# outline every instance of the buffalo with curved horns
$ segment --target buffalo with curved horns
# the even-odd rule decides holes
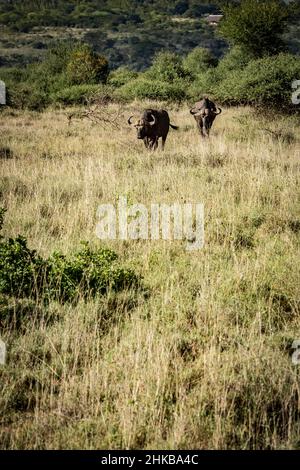
[[[162,150],[163,150],[170,127],[174,129],[178,129],[178,127],[170,123],[170,119],[167,111],[163,110],[145,109],[140,118],[134,121],[131,119],[135,116],[131,116],[128,120],[128,124],[132,125],[136,128],[137,132],[137,138],[143,140],[146,148],[150,150],[155,150],[158,146],[158,140],[161,136],[162,142]]]
[[[194,116],[201,136],[204,137],[209,137],[209,133],[213,123],[217,115],[222,113],[222,109],[217,107],[213,102],[206,97],[201,100],[195,103],[194,107],[190,109],[190,113]],[[220,111],[217,113],[217,108]]]

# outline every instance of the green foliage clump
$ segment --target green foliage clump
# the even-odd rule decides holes
[[[37,254],[35,250],[30,250],[27,245],[26,239],[19,236],[14,239],[10,238],[7,240],[1,239],[0,244],[0,293],[14,295],[17,297],[28,297],[37,296],[43,286],[43,279],[46,265],[43,259]]]
[[[66,69],[66,73],[68,80],[71,85],[94,84],[106,82],[108,74],[108,62],[106,58],[92,51],[89,45],[84,44],[80,47],[73,50],[68,61]]]
[[[79,105],[85,104],[88,99],[96,93],[101,90],[101,85],[95,85],[85,84],[87,85],[81,84],[83,85],[78,85],[68,86],[59,90],[51,95],[51,100],[53,103],[57,103],[65,105]]]
[[[169,52],[161,52],[156,55],[152,65],[144,74],[140,74],[136,79],[130,80],[118,89],[116,95],[120,98],[127,100],[138,99],[146,99],[166,101],[173,101],[180,102],[186,98],[186,89],[192,74],[184,68],[182,58],[176,54]]]
[[[292,55],[282,53],[277,56],[267,57],[250,61],[247,66],[240,70],[234,70],[227,74],[221,82],[212,90],[215,97],[223,102],[230,104],[248,104],[258,106],[275,107],[281,111],[288,110],[291,108],[291,83],[300,76],[300,58]]]
[[[190,73],[184,67],[182,58],[177,54],[168,51],[164,52],[162,51],[157,54],[154,58],[152,66],[147,70],[146,75],[151,79],[169,83],[173,83],[179,80],[185,79],[190,77]]]
[[[38,111],[46,107],[49,103],[49,96],[46,91],[40,88],[34,86],[28,82],[17,83],[13,88],[8,88],[8,104],[16,108],[21,109],[27,109],[31,110]]]
[[[183,65],[185,69],[193,75],[204,73],[208,69],[217,65],[218,61],[214,56],[210,50],[200,47],[196,47],[187,55],[183,61]]]
[[[257,57],[261,57],[265,55],[280,53],[284,48],[284,44],[281,36],[285,30],[286,23],[289,17],[289,8],[282,0],[241,0],[241,3],[226,3],[223,9],[224,15],[224,19],[221,23],[220,28],[221,35],[231,43],[242,47],[246,50],[252,53]]]
[[[4,71],[3,79],[7,85],[8,97],[8,104],[16,108],[36,110],[38,111],[53,103],[62,103],[68,105],[84,103],[88,94],[93,91],[92,87],[98,84],[102,84],[106,82],[108,74],[108,62],[104,57],[93,52],[91,48],[87,45],[72,41],[59,41],[50,48],[44,61],[40,63],[31,64],[22,71],[14,69]]]
[[[221,59],[218,65],[218,70],[221,74],[225,74],[231,71],[243,69],[251,60],[256,59],[254,55],[248,51],[246,51],[240,46],[234,46],[229,49],[225,56]]]
[[[47,259],[43,259],[35,250],[31,250],[27,245],[27,240],[23,237],[19,236],[15,238],[0,238],[0,293],[19,298],[30,298],[46,300],[54,299],[60,302],[76,301],[80,298],[85,299],[105,294],[109,290],[116,292],[139,285],[139,278],[132,270],[120,266],[117,262],[118,255],[111,250],[107,249],[92,250],[88,243],[84,243],[82,248],[68,257],[58,252],[54,253]],[[0,228],[2,227],[4,211],[3,208],[0,212]]]
[[[290,111],[292,106],[291,100],[292,88],[292,84],[300,75],[300,58],[291,54],[285,53],[259,58],[255,58],[251,53],[246,51],[240,47],[236,46],[230,50],[228,54],[220,61],[217,67],[209,69],[203,73],[198,74],[190,85],[188,91],[189,98],[194,101],[205,95],[210,96],[221,103],[229,105],[251,105],[257,107],[262,107],[275,108],[281,112]],[[292,108],[296,113],[296,106]]]
[[[94,252],[87,243],[84,243],[82,249],[72,254],[69,258],[60,253],[54,253],[47,261],[47,281],[45,289],[46,296],[50,298],[54,298],[61,301],[68,301],[79,298],[95,297],[98,294],[105,294],[107,290],[118,291],[128,288],[138,283],[138,278],[132,270],[128,269],[122,268],[114,263],[118,257],[116,253],[108,249],[101,249]]]
[[[123,66],[111,72],[108,78],[108,84],[116,88],[118,88],[137,78],[139,74],[125,66]]]
[[[116,93],[116,97],[129,101],[135,99],[146,99],[166,101],[173,101],[180,102],[186,98],[185,84],[180,82],[172,83],[156,80],[151,80],[144,75],[141,77],[126,84],[118,89]]]
[[[201,74],[198,74],[195,79],[190,85],[187,92],[188,96],[191,101],[197,101],[200,97],[205,96],[215,96],[215,91],[222,78],[219,73],[219,68],[210,68]]]

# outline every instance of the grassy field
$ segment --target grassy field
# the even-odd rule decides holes
[[[0,370],[0,447],[4,449],[120,448],[291,449],[300,448],[300,366],[292,364],[292,341],[300,338],[300,276],[299,267],[300,197],[300,127],[294,117],[264,117],[247,108],[226,109],[216,120],[209,141],[201,141],[187,106],[170,110],[171,122],[180,126],[178,131],[170,130],[165,152],[147,153],[125,120],[146,105],[136,103],[123,108],[118,130],[84,121],[74,121],[69,127],[65,110],[51,110],[38,114],[27,112],[7,111],[0,113],[0,205],[7,208],[3,236],[25,235],[30,246],[45,256],[58,249],[68,254],[77,248],[82,240],[89,240],[94,247],[108,246],[118,253],[122,262],[142,276],[147,292],[127,292],[72,305],[53,302],[47,306],[25,299],[0,297],[1,336],[8,348],[8,362]],[[99,241],[95,235],[97,206],[102,203],[114,203],[119,196],[126,196],[131,203],[203,202],[205,210],[205,246],[202,250],[187,252],[184,241]],[[114,114],[114,104],[108,108]],[[1,321],[10,316],[10,322]]]

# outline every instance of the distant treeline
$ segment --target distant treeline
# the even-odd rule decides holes
[[[230,47],[221,59],[212,48],[203,47],[202,43],[185,53],[170,50],[166,47],[154,54],[148,56],[149,66],[141,71],[134,70],[132,57],[125,65],[115,68],[109,56],[87,42],[73,41],[59,41],[48,49],[43,61],[31,64],[26,67],[0,67],[0,77],[7,85],[8,104],[14,107],[39,110],[49,105],[68,105],[83,104],[93,96],[103,96],[113,101],[129,101],[135,99],[147,99],[171,102],[193,101],[204,95],[208,95],[225,104],[232,105],[246,104],[283,110],[297,109],[292,103],[293,83],[300,79],[300,56],[292,53],[285,35],[289,26],[299,14],[298,1],[288,5],[281,0],[243,0],[235,6],[228,4],[222,7],[224,17],[217,30]],[[99,2],[95,1],[90,4],[118,5],[124,7],[126,1]],[[157,4],[161,8],[166,2],[153,0],[152,6]],[[53,1],[46,4],[61,5],[61,1]],[[84,6],[88,2],[76,2],[77,7]],[[140,7],[146,2],[135,1],[136,5]],[[187,2],[189,9],[195,2]],[[185,2],[175,2],[177,6]],[[152,15],[158,15],[154,9]],[[161,25],[161,34],[165,31]],[[45,3],[40,1],[40,6]]]
[[[105,57],[97,54],[87,45],[72,45],[68,43],[60,43],[48,52],[46,59],[41,63],[31,65],[23,69],[17,68],[0,69],[0,79],[4,80],[7,86],[8,105],[17,108],[24,109],[41,110],[50,105],[68,106],[86,104],[88,100],[106,97],[105,101],[127,101],[146,99],[164,101],[171,103],[186,101],[192,102],[207,94],[222,104],[233,105],[247,104],[264,108],[275,108],[281,111],[293,109],[297,112],[297,107],[292,105],[292,84],[300,75],[300,57],[284,52],[275,55],[257,58],[244,51],[238,46],[233,47],[220,61],[208,49],[196,48],[184,57],[171,52],[161,52],[156,55],[151,66],[145,72],[137,72],[125,67],[109,72],[109,65]]]
[[[26,2],[19,0],[1,0],[0,5],[0,23],[7,25],[13,30],[26,31],[36,26],[61,26],[97,28],[103,27],[110,28],[117,28],[123,24],[136,24],[149,21],[158,20],[160,16],[175,15],[186,17],[197,18],[206,13],[216,12],[217,7],[216,2],[207,1],[187,0],[168,1],[164,0],[69,0],[26,0]]]
[[[39,49],[43,56],[43,50],[51,46],[51,32],[45,32],[44,38],[36,40],[29,35],[28,39],[23,47],[24,38],[18,41],[18,33],[28,33],[48,27],[82,28],[87,29],[83,39],[98,52],[105,55],[109,60],[111,68],[116,68],[122,65],[127,65],[137,70],[142,70],[150,66],[154,55],[160,50],[165,49],[182,54],[186,54],[198,45],[211,49],[216,56],[220,57],[226,48],[226,43],[220,38],[215,35],[214,29],[204,21],[203,15],[219,11],[218,7],[213,2],[192,0],[167,1],[163,0],[101,0],[77,1],[73,0],[65,1],[60,0],[14,1],[5,2],[0,0],[0,24],[4,25],[10,31],[16,33],[13,41],[20,52],[24,49],[24,55],[7,57],[1,61],[4,65],[30,62],[32,59],[27,48]],[[8,40],[9,47],[13,47],[11,36]]]

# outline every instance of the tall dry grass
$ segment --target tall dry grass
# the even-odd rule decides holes
[[[2,324],[1,336],[8,346],[8,363],[1,368],[0,421],[0,446],[5,449],[120,448],[183,448],[220,449],[297,448],[300,444],[299,411],[300,367],[291,363],[291,346],[294,339],[300,338],[299,255],[300,213],[299,209],[300,127],[293,117],[263,117],[246,108],[226,110],[217,118],[209,141],[201,141],[187,107],[170,109],[171,121],[181,127],[178,131],[170,131],[164,152],[147,153],[126,122],[126,118],[144,106],[136,103],[123,109],[124,125],[117,131],[78,120],[68,127],[64,109],[37,114],[26,112],[1,113],[0,205],[8,208],[3,233],[8,236],[25,235],[31,246],[46,256],[57,248],[67,253],[77,248],[80,240],[89,240],[95,247],[105,245],[112,248],[143,277],[149,296],[138,295],[133,303],[129,293],[73,305],[52,303],[48,306],[1,296],[0,318],[9,315],[16,321]],[[125,194],[129,201],[142,203],[203,202],[205,209],[205,245],[202,250],[187,252],[184,241],[99,241],[95,234],[97,208],[100,203],[112,203]]]

